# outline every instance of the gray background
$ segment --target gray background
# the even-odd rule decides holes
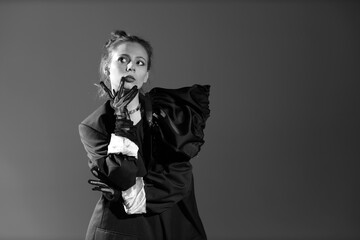
[[[103,102],[96,95],[97,71],[102,47],[112,30],[121,29],[144,37],[152,43],[155,51],[150,88],[156,86],[175,88],[195,84],[211,84],[211,115],[206,128],[206,142],[197,158],[193,159],[199,210],[210,239],[360,239],[359,173],[360,143],[360,99],[358,82],[360,78],[360,3],[353,1],[89,1],[62,2],[58,1],[0,1],[0,110],[1,114],[0,135],[0,239],[83,239],[88,222],[99,194],[91,191],[86,181],[90,176],[86,155],[78,135],[78,123]]]

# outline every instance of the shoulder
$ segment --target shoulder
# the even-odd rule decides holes
[[[112,128],[113,128],[115,119],[114,118],[114,112],[110,105],[109,101],[107,101],[99,107],[87,117],[79,124],[79,131],[90,131],[92,130],[105,135],[110,135]]]
[[[110,103],[106,102],[98,108],[81,122],[79,125],[79,132],[81,141],[83,144],[90,160],[95,160],[103,157],[107,155],[107,147],[110,137],[110,129],[109,125],[113,122],[112,117]]]
[[[177,152],[182,152],[191,158],[198,154],[199,151],[204,142],[204,130],[206,121],[210,115],[209,102],[210,85],[196,85],[176,89],[154,88],[148,94],[152,104],[155,125],[158,129],[163,143]]]
[[[210,85],[200,85],[196,84],[191,86],[176,89],[154,88],[148,93],[153,103],[154,109],[164,107],[168,108],[175,107],[188,107],[202,115],[204,118],[208,118],[210,113],[209,104]]]

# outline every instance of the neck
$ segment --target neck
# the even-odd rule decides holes
[[[137,108],[139,105],[140,104],[139,99],[139,92],[135,97],[127,106],[127,110],[130,111]],[[134,125],[138,123],[141,119],[141,111],[136,111],[135,113],[130,115],[130,118]]]

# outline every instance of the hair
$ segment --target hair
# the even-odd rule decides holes
[[[144,47],[147,53],[148,57],[148,61],[147,70],[149,71],[151,67],[153,51],[151,44],[147,41],[137,36],[128,34],[124,31],[120,30],[115,31],[111,32],[111,36],[109,40],[105,43],[101,57],[100,65],[99,69],[100,81],[103,81],[108,88],[111,89],[110,82],[108,77],[107,68],[112,56],[113,51],[121,44],[127,42],[134,42],[139,44]],[[96,84],[99,88],[99,92],[100,96],[105,96],[106,94],[102,87]]]

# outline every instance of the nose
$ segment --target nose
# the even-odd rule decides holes
[[[133,65],[132,61],[131,61],[127,64],[126,69],[127,72],[131,71],[135,71],[134,67],[133,69]]]

